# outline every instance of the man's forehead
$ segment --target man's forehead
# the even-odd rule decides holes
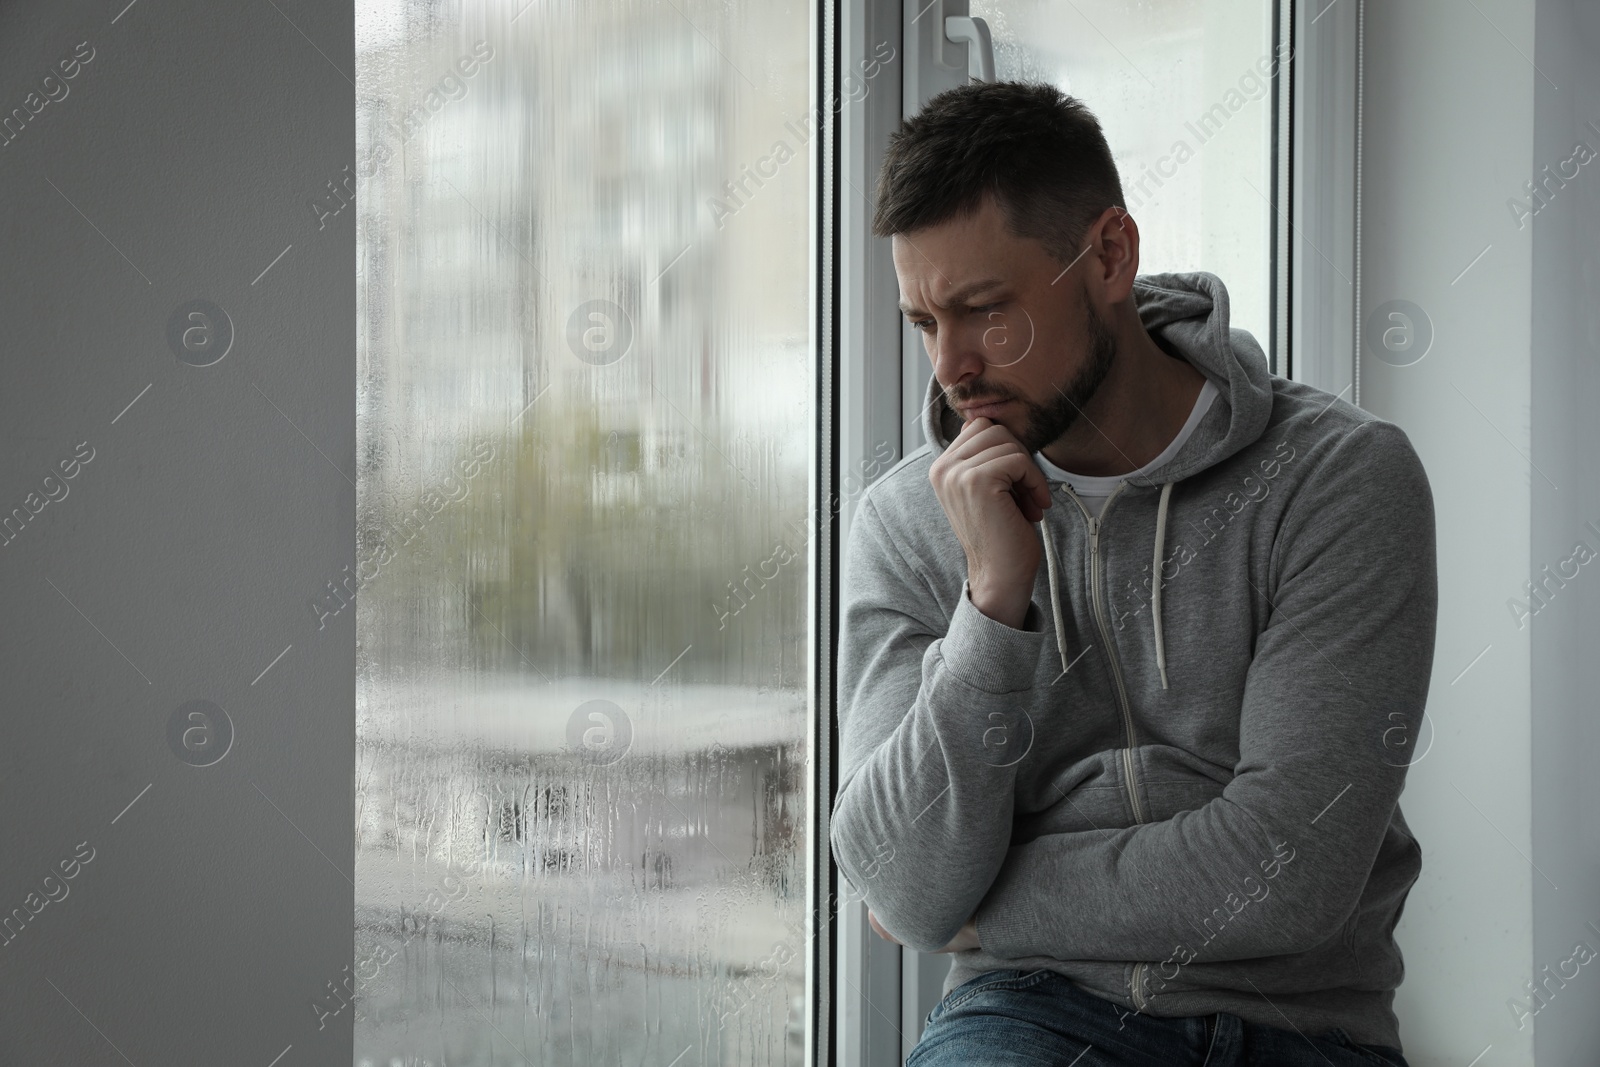
[[[974,210],[954,217],[935,227],[892,236],[893,257],[901,284],[899,309],[906,314],[925,315],[927,310],[917,305],[924,299],[906,290],[926,291],[926,300],[941,308],[950,307],[1002,285],[1010,280],[1001,276],[1016,273],[1011,267],[1017,258],[1016,237],[1008,229],[1004,215],[991,195],[985,195]]]
[[[972,299],[986,292],[1008,284],[1007,280],[994,276],[985,276],[972,279],[958,279],[953,281],[942,273],[934,272],[929,280],[930,300],[942,309]],[[899,307],[902,312],[909,315],[926,314],[926,309],[917,306],[917,300],[910,298],[902,289]]]

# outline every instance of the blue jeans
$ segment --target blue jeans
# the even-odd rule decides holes
[[[1230,1013],[1165,1019],[1131,1011],[1091,994],[1052,970],[997,970],[983,973],[954,989],[929,1013],[923,1036],[905,1063],[910,1067],[1216,1067],[1409,1067],[1398,1049],[1379,1045],[1357,1045],[1339,1028],[1313,1035],[1249,1023]]]

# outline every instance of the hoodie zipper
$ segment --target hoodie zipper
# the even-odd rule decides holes
[[[1063,482],[1065,490],[1082,511],[1088,523],[1091,560],[1092,607],[1109,663],[1128,746],[1123,749],[1122,760],[1131,803],[1136,823],[1145,823],[1145,813],[1138,797],[1132,751],[1136,743],[1131,707],[1105,610],[1103,591],[1102,563],[1099,548],[1099,529],[1110,507],[1127,483],[1118,484],[1102,505],[1100,518],[1093,516],[1077,495]]]
[[[1138,796],[1132,752],[1136,742],[1130,704],[1104,607],[1102,566],[1099,548],[1099,529],[1111,505],[1127,483],[1120,482],[1103,503],[1098,518],[1092,514],[1069,485],[1063,482],[1063,488],[1079,507],[1088,522],[1091,562],[1092,607],[1109,663],[1125,731],[1127,745],[1122,751],[1122,761],[1131,805],[1136,823],[1145,823],[1144,811]],[[1141,980],[1146,963],[1138,961],[1134,966],[1130,986],[1135,1006],[1142,1012],[1148,1005],[1141,991]]]

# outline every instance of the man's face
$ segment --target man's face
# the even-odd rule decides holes
[[[892,237],[893,255],[901,291],[901,309],[923,340],[946,399],[967,421],[982,415],[1006,426],[1031,453],[1058,441],[1088,405],[1115,361],[1118,346],[1107,321],[1092,308],[1084,273],[1098,264],[1098,257],[1086,254],[1065,270],[1037,241],[1013,236],[994,197],[985,197],[979,210],[970,217]],[[962,410],[986,402],[998,402],[998,406]]]

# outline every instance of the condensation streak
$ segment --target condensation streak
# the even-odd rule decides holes
[[[358,626],[355,1001],[356,1065],[771,1065],[800,1063],[804,1036],[809,714],[808,522],[814,486],[816,352],[809,304],[813,270],[811,9],[806,4],[607,0],[584,3],[362,0],[358,5],[359,482],[357,572],[347,591]]]

